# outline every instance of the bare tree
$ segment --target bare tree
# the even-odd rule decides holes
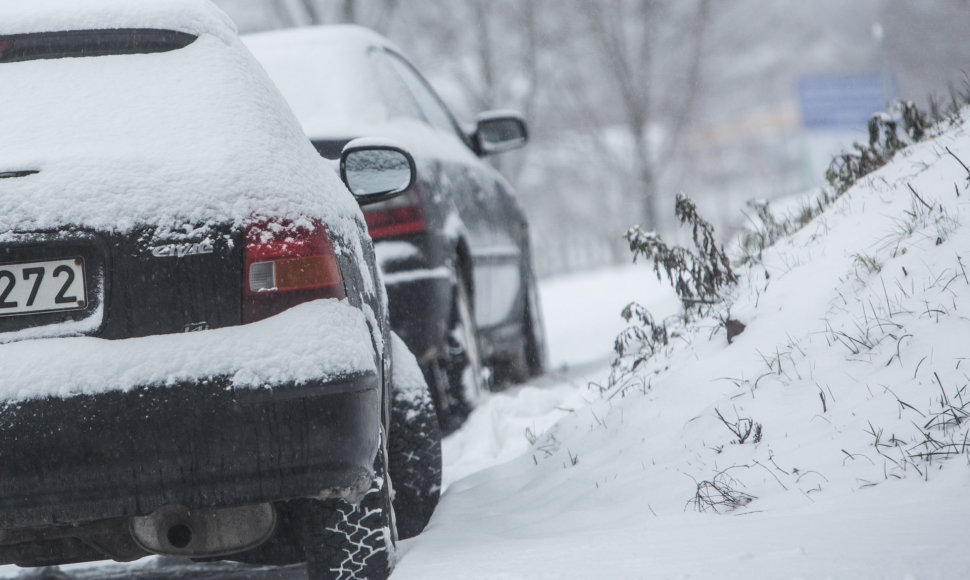
[[[466,121],[476,113],[493,109],[514,109],[523,113],[535,129],[534,118],[541,91],[541,56],[547,36],[543,32],[541,14],[545,16],[557,8],[557,0],[467,0],[463,2],[428,2],[409,7],[405,25],[412,33],[407,46],[421,68],[434,80],[445,80],[445,98]],[[529,150],[523,150],[489,159],[514,183],[522,169]],[[544,13],[543,7],[551,10]]]
[[[472,54],[477,69],[465,74],[463,85],[479,111],[501,108],[512,108],[520,111],[529,119],[533,118],[540,90],[540,34],[536,8],[537,0],[518,2],[506,0],[471,0],[474,21]],[[528,150],[493,159],[493,163],[514,182],[518,179],[528,154]]]
[[[341,5],[341,10],[342,22],[349,23],[357,23],[358,21],[356,8],[358,3],[354,0],[342,0]]]
[[[294,19],[291,15],[290,19],[304,21],[310,25],[315,25],[335,23],[347,23],[358,24],[372,28],[381,32],[385,32],[391,23],[400,4],[399,0],[299,0],[297,5],[302,13],[302,18]],[[289,11],[286,0],[274,0],[278,11]]]
[[[320,12],[314,0],[302,0],[302,5],[311,25],[317,25],[323,22]]]
[[[617,122],[627,133],[631,150],[624,168],[629,182],[628,187],[645,228],[654,228],[658,225],[657,188],[660,173],[675,153],[692,109],[698,91],[703,41],[711,0],[697,0],[692,4],[667,0],[579,0],[578,6],[585,18],[594,49],[599,58],[605,81],[616,91],[619,119],[611,119],[609,111],[604,111],[602,94],[590,97],[586,118],[599,128],[594,132],[602,138],[605,123]],[[612,153],[611,147],[604,143],[601,149]],[[660,138],[653,135],[659,128]]]

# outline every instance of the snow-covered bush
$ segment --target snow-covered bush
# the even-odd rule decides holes
[[[737,277],[724,250],[716,241],[713,227],[698,214],[695,204],[681,192],[676,199],[675,214],[681,224],[691,227],[695,250],[676,246],[668,246],[658,233],[642,231],[639,226],[632,227],[624,236],[629,243],[634,262],[641,258],[653,261],[655,272],[659,280],[664,273],[683,303],[685,313],[722,301],[720,294],[722,289],[737,282]]]
[[[843,152],[835,156],[826,172],[825,178],[835,191],[836,196],[841,195],[859,179],[885,165],[900,151],[912,143],[922,141],[932,124],[930,115],[919,109],[913,102],[898,100],[888,113],[878,113],[868,121],[869,142],[867,147],[855,142],[852,151]],[[902,124],[903,137],[899,133],[899,122]]]
[[[725,298],[725,291],[737,283],[738,278],[724,249],[716,240],[713,226],[699,215],[695,204],[681,192],[676,199],[675,214],[682,225],[690,227],[694,249],[667,245],[658,233],[642,231],[639,226],[632,227],[625,235],[635,262],[639,259],[651,260],[658,280],[666,278],[674,288],[682,304],[681,325],[699,316],[711,313],[713,308],[723,305]],[[612,390],[619,384],[623,389],[628,387],[627,379],[648,359],[654,356],[669,344],[670,336],[667,321],[656,321],[648,310],[635,301],[622,310],[623,319],[632,324],[616,338],[614,344],[615,356],[607,390]],[[727,330],[729,341],[743,330],[744,324],[722,315],[722,324]]]

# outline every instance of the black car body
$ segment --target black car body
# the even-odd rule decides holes
[[[429,382],[434,386],[441,418],[453,428],[467,412],[488,374],[480,371],[482,366],[492,367],[502,381],[540,374],[546,354],[530,255],[528,225],[507,181],[480,158],[523,145],[527,138],[525,122],[515,113],[482,114],[472,130],[464,131],[428,83],[394,46],[377,34],[356,26],[327,26],[248,35],[244,39],[294,109],[308,136],[322,156],[336,159],[347,141],[361,135],[378,135],[396,140],[413,154],[418,165],[416,185],[402,197],[364,210],[389,295],[392,326],[415,353]]]
[[[384,473],[390,416],[391,365],[386,300],[361,211],[329,165],[316,154],[275,88],[239,41],[231,21],[207,1],[167,0],[129,9],[124,1],[96,0],[68,12],[56,1],[0,8],[0,123],[4,128],[0,164],[0,562],[32,566],[109,558],[128,560],[152,553],[198,557],[230,557],[261,547],[238,559],[284,563],[313,556],[286,543],[307,544],[306,501],[345,500],[351,508],[379,484],[378,497],[389,498]],[[381,504],[374,536],[381,545],[391,543],[390,506]]]

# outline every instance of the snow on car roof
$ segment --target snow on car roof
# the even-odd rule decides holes
[[[236,27],[229,17],[208,0],[154,0],[150,1],[116,0],[84,0],[83,5],[76,0],[31,0],[27,2],[3,2],[0,6],[0,35],[5,35],[68,30],[86,30],[120,28],[146,28],[181,31],[195,35],[208,34],[218,37],[228,42],[236,35]]]
[[[243,36],[244,43],[255,54],[287,99],[307,133],[310,137],[325,136],[356,137],[362,126],[376,125],[387,121],[389,114],[372,77],[367,55],[372,47],[393,47],[388,41],[373,31],[354,25],[334,25],[281,30]]]
[[[190,45],[167,52],[0,62],[0,81],[3,87],[0,115],[4,138],[0,140],[0,173],[38,171],[30,175],[0,179],[0,231],[51,229],[71,224],[104,230],[127,231],[139,225],[173,226],[228,221],[241,224],[257,213],[287,218],[316,217],[350,238],[351,219],[362,221],[361,212],[329,164],[318,156],[272,82],[236,37],[230,21],[206,0],[166,0],[151,3],[126,0],[93,0],[80,7],[72,0],[46,0],[28,3],[1,3],[0,34],[54,29],[73,30],[110,27],[162,27],[199,34]]]
[[[382,86],[369,54],[375,48],[385,48],[400,54],[399,50],[389,41],[375,32],[356,25],[328,25],[268,32],[243,36],[243,41],[265,68],[289,103],[307,134],[313,139],[336,139],[368,136],[386,138],[398,142],[414,155],[419,166],[423,163],[423,155],[469,164],[477,163],[477,159],[457,135],[438,131],[422,120],[394,113],[388,109],[386,102],[395,98],[411,99],[409,95],[381,95]]]

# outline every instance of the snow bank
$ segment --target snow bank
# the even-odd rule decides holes
[[[669,284],[660,282],[649,268],[616,267],[599,269],[580,276],[561,276],[549,278],[542,282],[541,306],[549,345],[549,367],[555,369],[596,362],[600,364],[613,356],[613,341],[626,326],[619,314],[631,301],[636,300],[648,305],[658,321],[679,312],[680,303]]]
[[[801,231],[764,253],[764,263],[748,270],[732,298],[731,316],[748,326],[730,345],[718,320],[709,319],[673,337],[670,349],[641,366],[635,380],[603,393],[590,387],[591,404],[576,407],[531,444],[523,457],[452,483],[426,533],[413,542],[394,574],[402,578],[592,578],[947,578],[964,576],[970,559],[962,545],[970,527],[964,514],[970,507],[967,349],[963,337],[970,336],[970,274],[964,268],[970,252],[970,176],[956,158],[970,162],[970,136],[964,123],[897,155],[892,164],[867,177]],[[490,441],[499,435],[502,421],[472,420],[458,441]],[[500,394],[475,413],[484,420],[487,412],[513,401]],[[461,450],[485,458],[481,444]]]
[[[114,390],[127,390],[141,385],[162,384],[229,375],[233,386],[257,388],[363,372],[376,372],[370,333],[363,312],[346,302],[331,299],[305,303],[270,318],[247,325],[197,332],[117,340],[81,337],[30,340],[0,346],[0,366],[4,377],[0,385],[0,400],[11,402],[48,396],[63,397]]]
[[[649,501],[656,513],[681,513],[705,480],[757,497],[749,509],[803,505],[821,495],[853,494],[866,486],[891,483],[900,477],[922,477],[944,465],[958,468],[967,462],[923,461],[914,455],[934,447],[925,443],[929,434],[944,444],[967,430],[954,418],[937,429],[930,420],[966,399],[965,345],[955,337],[970,335],[970,322],[961,312],[970,299],[970,279],[964,268],[970,243],[970,185],[966,171],[945,149],[970,160],[970,138],[963,124],[930,141],[903,151],[890,166],[867,177],[806,228],[765,253],[763,265],[750,269],[735,295],[730,315],[748,326],[730,346],[717,320],[708,320],[674,339],[671,353],[644,364],[635,383],[605,394],[608,400],[587,410],[587,415],[563,422],[547,436],[560,442],[553,464],[578,454],[580,464],[605,462],[602,470],[582,470],[592,483],[613,487],[601,479],[603,472],[615,470],[649,490],[638,501]],[[743,445],[731,428],[743,430],[749,423],[753,430]],[[755,441],[755,424],[762,428],[761,442]]]

